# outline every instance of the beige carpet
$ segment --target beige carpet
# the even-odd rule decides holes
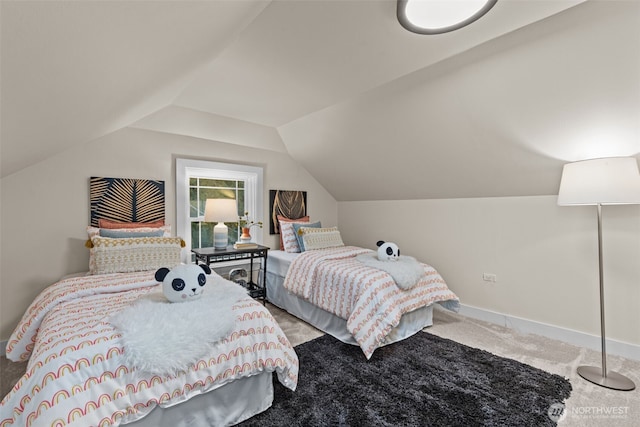
[[[593,384],[579,377],[576,372],[576,367],[583,364],[600,366],[600,353],[539,336],[519,334],[507,328],[464,317],[438,308],[434,313],[434,326],[426,329],[430,333],[457,341],[469,346],[483,349],[497,355],[514,359],[541,369],[564,376],[570,380],[573,388],[571,396],[567,402],[567,415],[558,425],[587,427],[600,426],[640,426],[640,392],[638,388],[629,392],[614,391]],[[318,337],[323,334],[314,328],[270,304],[266,304],[294,346]],[[630,378],[640,387],[640,362],[609,355],[607,361],[609,369],[622,373]],[[25,364],[14,364],[1,357],[0,392],[6,393],[20,376]]]

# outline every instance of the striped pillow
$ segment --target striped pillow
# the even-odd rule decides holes
[[[284,241],[282,231],[282,224],[285,223],[293,222],[300,223],[307,223],[311,220],[309,216],[302,217],[297,219],[290,219],[280,215],[277,215],[278,225],[279,225],[280,237],[280,248],[281,250],[285,250]]]
[[[172,268],[181,263],[182,238],[176,237],[147,237],[125,238],[112,238],[96,236],[92,238],[94,264],[90,270],[90,274],[104,274],[156,270],[162,267]]]
[[[301,251],[293,226],[295,224],[292,222],[280,222],[280,232],[282,241],[282,245],[284,245],[280,248],[289,253],[300,253]]]

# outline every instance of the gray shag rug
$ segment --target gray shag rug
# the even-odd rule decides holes
[[[274,380],[275,394],[272,408],[240,424],[244,426],[496,426],[555,426],[556,422],[548,414],[553,404],[556,408],[568,398],[572,389],[567,379],[513,360],[426,333],[421,332],[403,341],[377,349],[368,362],[358,347],[342,343],[328,334],[295,347],[300,363],[300,376],[297,390],[293,393]]]

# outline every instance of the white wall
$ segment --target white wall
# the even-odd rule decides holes
[[[558,207],[555,196],[364,202],[338,202],[338,218],[344,242],[374,249],[377,239],[397,242],[403,254],[413,256],[434,266],[465,305],[593,335],[600,336],[597,237],[597,215],[595,207]],[[640,208],[636,206],[604,206],[603,211],[607,338],[639,346],[640,341]],[[484,272],[497,274],[497,283],[484,282],[482,276]]]
[[[429,263],[438,269],[465,305],[599,336],[596,212],[594,207],[558,207],[555,196],[366,202],[336,202],[305,170],[284,153],[135,129],[124,130],[76,147],[1,180],[1,201],[0,340],[7,339],[27,306],[40,291],[63,275],[87,269],[88,253],[84,245],[89,214],[88,177],[96,176],[152,178],[166,180],[167,222],[175,223],[175,157],[182,157],[265,165],[265,191],[276,188],[308,190],[310,215],[328,224],[339,224],[345,243],[374,248],[377,240],[392,240],[399,244],[403,253]],[[607,319],[607,337],[640,346],[640,344],[640,208],[636,206],[604,206],[604,242]],[[498,281],[490,284],[482,280],[482,272],[496,273]],[[263,230],[267,246],[277,247],[277,239]],[[268,211],[268,196],[263,210]]]
[[[337,202],[309,174],[285,153],[130,128],[75,147],[2,179],[1,184],[1,229],[0,316],[0,340],[8,339],[23,313],[38,293],[63,275],[88,270],[88,251],[84,246],[89,215],[89,176],[144,178],[165,180],[167,222],[175,225],[175,161],[177,157],[233,162],[264,166],[264,212],[268,212],[268,189],[307,190],[309,211],[313,218],[328,224],[337,224]],[[262,229],[265,245],[278,248],[278,236],[269,236],[267,228]]]

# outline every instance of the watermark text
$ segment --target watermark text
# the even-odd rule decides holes
[[[547,414],[551,420],[557,422],[561,421],[567,417],[587,419],[623,419],[628,417],[629,413],[629,406],[577,406],[568,408],[562,403],[554,403],[548,409]]]

